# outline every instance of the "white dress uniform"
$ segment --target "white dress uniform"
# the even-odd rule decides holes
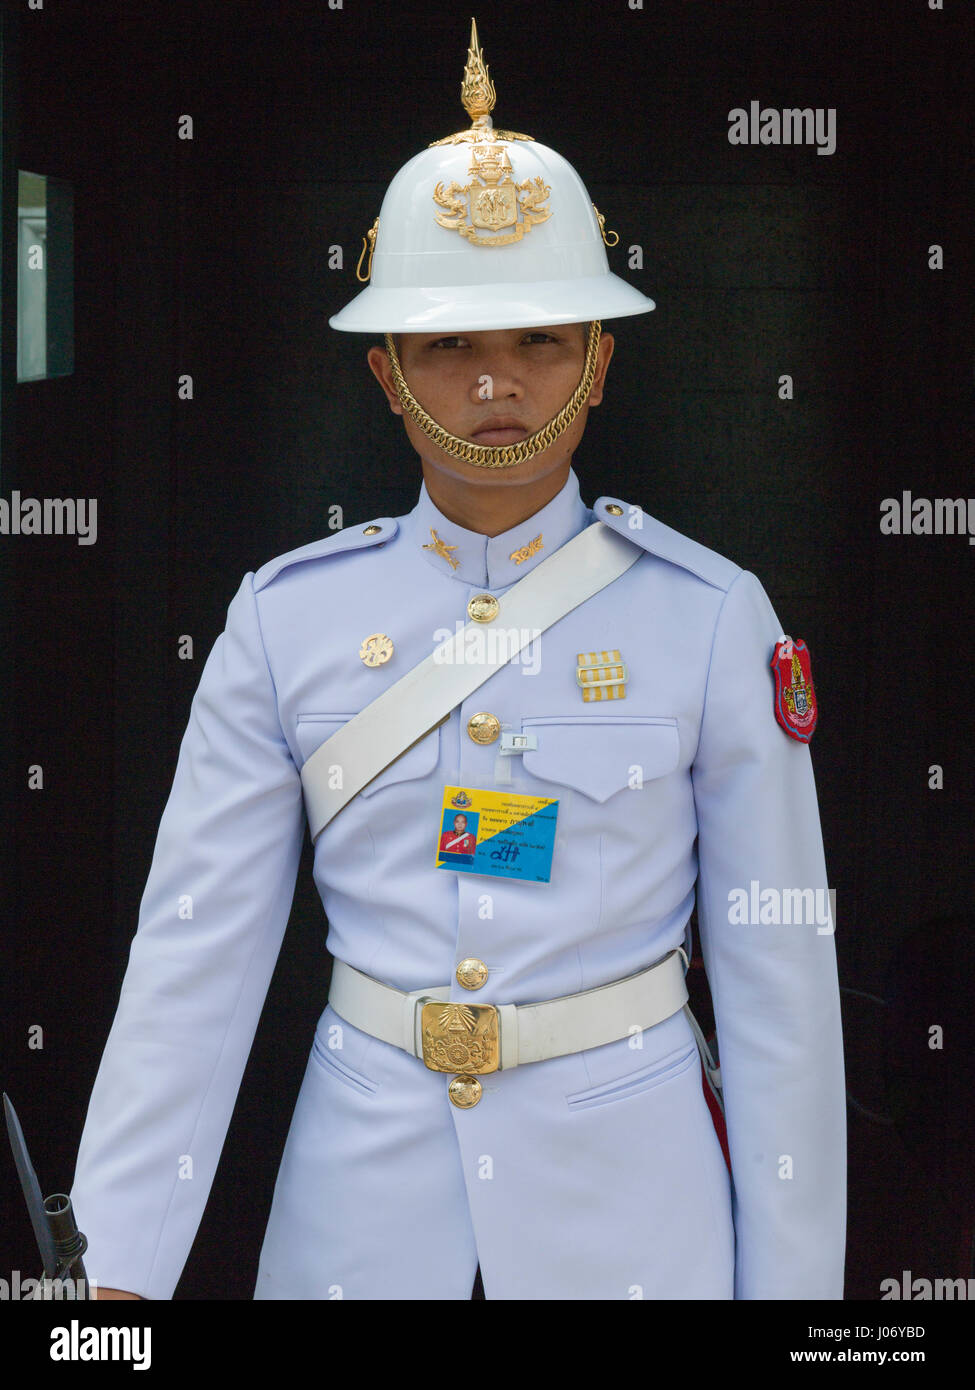
[[[585,507],[574,471],[561,492],[531,518],[493,538],[454,525],[422,491],[410,514],[354,527],[278,558],[245,577],[201,676],[157,842],[120,1003],[92,1096],[72,1196],[94,1279],[153,1298],[171,1297],[202,1214],[289,912],[305,824],[299,768],[319,745],[464,622],[474,594],[500,595],[595,519],[621,532],[645,552],[622,576],[559,621],[351,800],[315,841],[314,869],[335,958],[404,991],[451,983],[451,1000],[523,1004],[576,993],[634,974],[682,943],[695,898],[719,1041],[733,1179],[731,1183],[703,1094],[698,1049],[683,1011],[634,1038],[485,1075],[479,1103],[461,1110],[447,1098],[450,1077],[324,1010],[314,1041],[280,1169],[257,1278],[256,1298],[468,1299],[478,1260],[488,1299],[834,1299],[842,1297],[845,1214],[845,1095],[834,937],[820,926],[741,922],[728,905],[749,889],[827,890],[810,750],[775,722],[770,658],[781,627],[756,577],[616,498]],[[549,883],[526,883],[435,868],[446,784],[558,798],[557,833]],[[612,648],[626,665],[624,697],[587,703],[576,677],[578,655]],[[469,736],[471,717],[487,713],[529,745],[513,755]],[[364,638],[380,631],[394,643],[390,660],[371,668],[358,655]],[[470,957],[487,967],[473,997],[454,973]]]
[[[314,874],[330,924],[327,945],[338,962],[399,991],[449,989],[444,1017],[491,1016],[460,1004],[533,1005],[616,984],[679,948],[696,899],[720,1046],[733,1183],[710,1120],[693,1029],[680,1007],[642,1032],[575,1033],[572,1050],[454,1080],[379,1035],[340,993],[319,1022],[282,1162],[257,1277],[257,1298],[469,1298],[478,1259],[488,1299],[841,1298],[845,1215],[845,1099],[835,948],[828,924],[776,925],[764,905],[788,896],[824,901],[827,884],[809,746],[814,708],[797,642],[789,691],[769,668],[780,625],[755,576],[614,498],[587,509],[572,471],[563,489],[536,514],[494,538],[452,524],[423,488],[411,514],[355,527],[276,559],[245,577],[201,677],[160,829],[118,1010],[91,1099],[72,1196],[89,1243],[87,1270],[99,1283],[156,1298],[171,1297],[201,1218],[290,910],[304,831],[302,766],[319,748],[465,623],[478,593],[497,600],[595,520],[628,537],[639,558],[487,679],[349,800],[315,837]],[[604,226],[579,176],[556,151],[491,124],[494,90],[473,31],[461,96],[473,125],[418,154],[393,178],[369,237],[371,284],[329,321],[346,332],[382,332],[402,409],[441,451],[484,469],[516,466],[554,443],[590,396],[602,319],[647,312],[654,302],[608,270]],[[572,398],[546,426],[509,446],[485,447],[450,434],[414,399],[397,360],[393,332],[455,333],[588,322],[584,370]],[[549,872],[526,882],[437,859],[441,836],[457,827],[446,787],[460,812],[483,793],[558,801]],[[607,661],[601,699],[580,683],[580,663]]]

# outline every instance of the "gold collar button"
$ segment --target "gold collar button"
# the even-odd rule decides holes
[[[468,602],[467,609],[470,618],[475,621],[485,623],[493,621],[497,616],[499,609],[499,600],[489,593],[482,593],[473,596]]]

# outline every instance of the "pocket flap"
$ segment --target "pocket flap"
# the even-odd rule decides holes
[[[538,747],[522,754],[526,771],[539,778],[574,788],[597,802],[603,802],[620,790],[667,775],[675,770],[679,762],[680,742],[676,719],[644,716],[578,716],[525,718],[522,722],[523,731],[536,734]]]
[[[439,746],[440,728],[436,727],[398,757],[358,794],[367,798],[386,787],[401,782],[428,775],[435,769],[439,760]],[[329,714],[305,713],[297,716],[296,739],[304,762],[329,738],[347,723],[353,714]]]

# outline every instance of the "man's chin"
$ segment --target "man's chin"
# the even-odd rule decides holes
[[[428,454],[420,454],[428,466],[432,466],[440,476],[449,476],[461,483],[475,487],[516,486],[536,483],[565,466],[571,461],[571,455],[556,445],[521,462],[501,467],[493,467],[472,464],[438,452],[435,459]]]

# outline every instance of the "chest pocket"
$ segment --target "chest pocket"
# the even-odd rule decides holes
[[[621,715],[566,715],[530,717],[522,719],[522,732],[536,735],[538,748],[526,750],[522,756],[525,770],[535,777],[575,789],[597,802],[604,802],[619,791],[672,773],[679,765],[680,741],[676,718]]]
[[[440,727],[432,730],[402,754],[358,794],[366,799],[391,785],[431,774],[439,763]],[[297,717],[295,738],[304,761],[352,718],[352,714],[299,713]]]

